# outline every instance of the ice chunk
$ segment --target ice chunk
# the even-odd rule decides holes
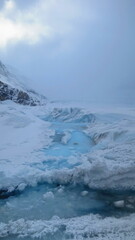
[[[114,202],[114,206],[117,208],[124,208],[124,200],[119,200],[121,201],[116,201]]]
[[[128,204],[125,206],[129,209],[134,209],[134,206],[132,204]]]
[[[59,190],[58,188],[58,193],[63,193],[64,189],[64,187],[60,186]]]
[[[61,221],[60,220],[59,216],[55,215],[54,215],[51,220],[57,221]]]
[[[88,191],[82,191],[81,193],[81,197],[82,195],[83,197],[87,195],[88,195]]]
[[[22,191],[26,188],[27,184],[23,183],[22,183],[18,185],[18,190],[21,191]]]
[[[44,194],[43,195],[43,199],[45,200],[49,199],[53,199],[54,197],[54,196],[53,192],[49,191],[51,192],[48,192]]]

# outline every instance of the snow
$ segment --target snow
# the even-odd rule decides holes
[[[134,223],[135,197],[131,195],[130,190],[135,191],[135,163],[134,159],[135,153],[135,108],[110,108],[104,109],[92,107],[83,108],[61,105],[57,103],[34,107],[26,106],[21,106],[10,101],[0,103],[0,189],[7,189],[9,194],[15,191],[20,195],[6,199],[0,204],[0,209],[2,213],[0,219],[0,237],[6,237],[8,239],[18,237],[26,239],[34,238],[51,239],[56,235],[56,239],[75,239],[79,240],[92,238],[93,240],[100,239],[105,240],[112,239],[121,240],[119,239],[130,240],[134,239],[135,232]],[[125,198],[115,197],[109,203],[103,199],[99,201],[96,194],[100,191],[118,190],[122,191],[129,190]],[[110,217],[93,214],[93,209],[101,210],[110,209],[115,206],[119,212],[121,207],[125,209],[127,216],[123,216],[120,211],[119,217],[110,215]],[[90,192],[92,188],[96,193]],[[70,189],[70,185],[75,187]]]
[[[0,130],[1,134],[0,145],[1,177],[0,187],[11,185],[26,184],[34,185],[40,182],[56,182],[64,184],[69,182],[80,183],[87,185],[92,188],[116,188],[121,187],[126,188],[135,189],[135,180],[134,171],[135,167],[134,158],[135,153],[134,142],[135,127],[134,118],[135,113],[133,110],[125,109],[125,113],[115,113],[115,111],[110,113],[100,113],[98,112],[91,115],[88,113],[89,116],[93,116],[94,122],[89,122],[89,117],[87,122],[78,129],[79,115],[82,119],[83,114],[86,116],[87,109],[79,112],[79,110],[61,110],[60,112],[64,113],[64,120],[67,114],[69,119],[69,116],[70,111],[72,112],[72,119],[78,119],[76,124],[63,122],[59,125],[54,124],[51,128],[52,122],[43,120],[48,116],[53,115],[53,106],[41,107],[34,107],[34,108],[21,106],[8,101],[0,104]],[[60,134],[64,134],[60,142],[56,136],[59,136],[57,132],[61,127]],[[54,111],[56,114],[56,107]]]
[[[11,100],[11,99],[15,102],[17,102],[26,105],[44,105],[48,102],[47,101],[46,97],[36,92],[35,90],[28,87],[27,88],[24,79],[26,78],[19,76],[19,74],[12,68],[6,67],[0,60],[0,73],[1,91],[2,99],[9,99]],[[27,80],[26,82],[28,82]]]
[[[54,198],[54,194],[53,193],[49,191],[50,192],[48,192],[44,194],[43,193],[43,198],[44,200],[49,199],[53,199]]]
[[[0,142],[0,160],[2,172],[0,173],[8,179],[14,176],[27,174],[30,168],[30,164],[41,160],[44,154],[40,151],[43,147],[48,146],[52,140],[50,137],[51,134],[53,134],[53,130],[49,129],[50,124],[41,120],[32,113],[33,108],[21,106],[8,101],[0,104],[0,131],[1,135]],[[2,178],[0,185],[2,189]],[[3,180],[5,186],[5,177]]]
[[[0,238],[9,236],[18,237],[18,236],[23,239],[53,239],[55,235],[57,237],[54,239],[75,239],[79,240],[88,239],[98,240],[96,239],[105,240],[115,239],[118,240],[122,239],[127,240],[134,240],[135,231],[134,224],[135,215],[133,213],[130,217],[116,218],[112,218],[108,217],[103,219],[98,215],[90,215],[76,218],[68,219],[61,219],[56,217],[51,219],[50,221],[41,221],[43,220],[32,221],[21,219],[15,221],[11,221],[7,224],[1,223],[0,226]],[[61,238],[61,231],[63,234],[63,238]]]

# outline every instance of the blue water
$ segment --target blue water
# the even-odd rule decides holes
[[[90,151],[91,143],[89,138],[82,132],[73,131],[71,134],[71,138],[68,142],[67,144],[63,144],[59,141],[57,141],[57,139],[53,141],[53,145],[49,148],[44,150],[46,155],[51,156],[56,156],[56,157],[60,156],[67,157],[75,155],[80,153],[82,154],[86,153]]]
[[[55,215],[61,218],[66,218],[79,216],[91,213],[97,213],[105,207],[106,203],[102,200],[98,199],[97,193],[93,191],[88,191],[88,194],[86,196],[82,196],[81,193],[83,190],[87,190],[82,186],[61,186],[45,184],[41,184],[36,187],[26,189],[25,192],[17,196],[11,197],[1,202],[4,203],[0,206],[2,214],[0,216],[0,221],[8,222],[12,217],[12,220],[16,220],[20,218],[29,219],[33,220],[34,219],[44,219],[49,220]],[[44,198],[44,194],[49,193],[51,192],[53,197],[48,197]]]
[[[80,165],[79,158],[82,154],[84,154],[88,153],[91,149],[93,145],[92,140],[82,131],[86,128],[86,124],[71,123],[63,122],[52,122],[52,126],[50,127],[55,131],[55,135],[51,136],[52,140],[52,144],[47,148],[42,149],[45,155],[46,159],[46,160],[41,163],[37,163],[37,167],[41,169],[59,169],[66,168],[70,169]],[[63,139],[67,133],[69,134],[69,138],[67,142],[65,144],[63,140]],[[70,157],[74,157],[78,161],[72,163],[69,159]],[[54,156],[54,161],[53,159]]]

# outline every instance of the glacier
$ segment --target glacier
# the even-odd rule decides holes
[[[130,106],[126,107],[119,106],[113,107],[109,106],[103,107],[95,106],[91,104],[50,102],[33,91],[29,91],[23,84],[19,84],[18,80],[12,75],[8,71],[4,65],[0,62],[0,79],[6,89],[4,93],[5,99],[0,100],[0,214],[0,238],[4,240],[22,239],[27,240],[33,239],[50,240],[54,239],[59,240],[71,239],[82,240],[84,239],[103,240],[115,239],[134,240],[135,232],[134,224],[135,216],[135,125],[135,108]],[[29,96],[30,101],[26,102],[16,101],[19,91],[26,92]],[[36,104],[30,104],[32,100]]]
[[[134,239],[135,197],[134,154],[135,156],[134,143],[135,125],[134,121],[135,113],[135,108],[100,108],[69,105],[54,103],[49,103],[44,106],[26,106],[17,104],[11,101],[5,101],[0,103],[0,130],[1,134],[0,149],[0,213],[0,238],[5,239],[92,239]],[[123,201],[123,207],[120,207],[120,201]]]

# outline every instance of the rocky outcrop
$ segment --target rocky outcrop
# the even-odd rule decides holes
[[[7,84],[0,81],[0,101],[11,100],[15,102],[20,104],[27,105],[35,106],[40,104],[40,101],[32,98],[33,97],[30,97],[28,93],[11,87]]]
[[[40,105],[45,103],[46,99],[45,97],[38,94],[34,91],[30,90],[26,90],[21,87],[20,88],[16,87],[13,86],[12,83],[14,77],[13,76],[7,69],[4,64],[3,65],[1,61],[0,63],[0,101],[11,100],[17,103],[24,105],[28,105],[33,106]],[[9,85],[8,83],[9,81]],[[16,79],[15,80],[16,82]]]

